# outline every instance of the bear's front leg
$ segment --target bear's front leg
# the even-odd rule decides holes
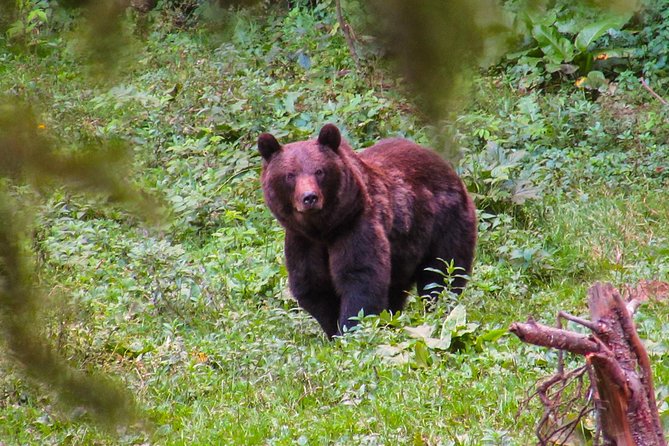
[[[289,285],[292,293],[299,305],[312,315],[318,322],[328,337],[332,337],[338,333],[337,322],[339,318],[340,301],[332,282],[330,275],[327,249],[325,245],[317,243],[291,231],[286,231],[285,244],[285,251],[286,265],[289,277]]]
[[[340,297],[340,313],[338,322],[340,332],[345,327],[351,328],[358,323],[350,318],[358,316],[361,309],[365,315],[378,314],[389,307],[388,296],[391,273],[391,264],[390,245],[383,229],[380,224],[372,224],[363,217],[355,229],[335,240],[329,247],[330,269],[335,289]]]

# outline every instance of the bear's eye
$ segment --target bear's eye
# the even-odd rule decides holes
[[[287,173],[286,175],[286,179],[289,181],[293,181],[295,178],[295,174],[293,173]]]
[[[317,169],[315,173],[317,177],[318,175],[319,177],[324,175],[324,171],[322,169],[318,169],[318,171]]]

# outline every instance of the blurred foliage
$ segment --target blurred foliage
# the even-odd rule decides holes
[[[504,7],[516,16],[515,27],[518,44],[506,57],[507,61],[504,66],[514,82],[523,90],[553,86],[565,80],[573,82],[579,87],[603,92],[610,81],[631,75],[650,77],[664,84],[662,73],[666,66],[667,16],[666,2],[654,0],[623,0],[616,2],[575,2],[559,0],[534,2],[528,9],[526,2],[507,1]]]
[[[40,33],[41,29],[45,27],[49,20],[47,12],[51,11],[50,10],[48,1],[44,0],[35,1],[31,0],[16,0],[16,15],[19,17],[9,27],[6,32],[8,39],[20,40],[25,44],[29,46],[34,45],[39,42],[38,37]]]
[[[593,70],[593,65],[597,61],[615,58],[624,63],[621,58],[626,55],[624,51],[610,48],[594,48],[593,43],[606,33],[620,30],[630,18],[632,14],[622,15],[618,13],[602,14],[600,10],[596,20],[571,5],[548,10],[537,10],[525,12],[519,15],[524,29],[519,30],[521,35],[532,36],[535,45],[523,51],[507,55],[508,60],[517,60],[517,64],[525,64],[531,72],[539,73],[541,69],[549,76],[559,72],[569,75],[588,76]]]
[[[50,135],[50,130],[45,123],[39,121],[31,107],[6,96],[0,109],[0,174],[18,184],[31,184],[39,189],[60,184],[64,184],[79,190],[104,194],[111,203],[117,202],[150,221],[158,221],[160,212],[155,199],[138,191],[123,175],[129,170],[131,162],[127,146],[120,140],[111,140],[103,144],[78,147],[74,153],[68,153],[64,150],[55,148],[62,142]]]
[[[503,20],[507,17],[496,0],[458,0],[445,2],[437,0],[416,3],[394,0],[372,2],[373,16],[370,21],[375,33],[392,61],[398,75],[406,81],[412,95],[416,95],[419,106],[418,111],[431,120],[436,121],[446,116],[453,108],[458,89],[467,84],[466,77],[472,69],[476,69],[481,59],[489,60],[502,54],[503,42],[508,35],[510,22]]]
[[[38,121],[31,109],[11,98],[5,97],[0,112],[0,219],[3,223],[0,232],[0,314],[8,349],[29,375],[50,386],[65,403],[85,409],[98,421],[110,426],[130,423],[136,416],[133,398],[121,385],[100,374],[87,374],[72,368],[55,351],[43,332],[40,315],[42,302],[30,261],[29,238],[26,225],[28,208],[11,197],[10,191],[18,185],[32,184],[42,191],[59,184],[67,184],[76,189],[103,193],[112,201],[135,202],[139,209],[147,209],[146,215],[154,215],[155,205],[146,199],[142,200],[134,189],[121,178],[125,161],[119,146],[112,146],[108,149],[96,147],[88,151],[72,155],[63,154],[54,149],[54,141],[47,136],[46,126]]]
[[[649,2],[620,29],[593,32],[582,55],[620,47],[631,49],[625,65],[594,65],[619,87],[591,96],[572,86],[578,73],[546,72],[556,53],[545,52],[530,32],[514,51],[537,51],[539,80],[533,82],[517,57],[490,68],[482,79],[476,73],[478,63],[488,66],[507,42],[515,10],[479,2],[428,3],[435,9],[380,2],[342,1],[365,58],[360,69],[351,60],[329,0],[311,6],[305,2],[261,2],[252,7],[231,10],[206,1],[164,1],[146,15],[100,2],[7,2],[0,81],[7,94],[0,118],[0,164],[3,229],[1,317],[8,318],[6,344],[21,365],[66,400],[114,423],[133,418],[134,405],[113,382],[75,370],[69,362],[123,376],[159,428],[150,443],[205,442],[224,434],[235,444],[345,444],[381,441],[400,442],[421,429],[431,432],[430,442],[447,441],[455,423],[467,420],[466,444],[497,435],[517,423],[516,405],[525,386],[551,359],[533,350],[521,350],[500,335],[509,318],[525,312],[553,313],[554,307],[580,308],[579,285],[594,278],[626,279],[667,274],[666,204],[660,199],[669,181],[666,110],[648,103],[635,77],[642,72],[662,89],[669,37],[666,8],[661,1]],[[385,136],[405,136],[427,145],[437,134],[450,134],[463,154],[456,167],[477,200],[481,223],[475,275],[456,308],[448,298],[430,314],[414,296],[406,313],[366,318],[359,330],[333,344],[322,343],[317,326],[285,295],[286,273],[282,265],[282,231],[262,205],[254,140],[259,132],[272,131],[283,141],[308,138],[325,122],[338,123],[353,146],[360,149]],[[135,184],[161,195],[169,205],[169,220],[158,234],[143,229],[131,215],[155,212],[159,206],[136,190]],[[70,440],[71,425],[23,426],[38,416],[22,415],[18,435]],[[580,32],[561,32],[561,17],[572,13],[560,3],[543,3],[556,20],[544,25],[574,46]],[[16,414],[47,405],[41,400],[22,405],[20,392],[6,392]],[[374,344],[380,342],[408,361],[381,363]],[[472,101],[450,116],[457,99],[469,95]],[[387,411],[392,428],[380,424],[377,410]],[[150,442],[142,435],[118,443],[137,444]],[[585,27],[600,20],[595,15],[576,21]],[[7,30],[21,19],[23,29],[10,36]],[[435,381],[448,398],[434,397]],[[533,415],[523,414],[525,435]],[[406,434],[407,418],[417,428]]]

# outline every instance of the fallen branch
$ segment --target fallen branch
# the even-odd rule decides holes
[[[643,77],[640,77],[639,79],[643,87],[653,96],[661,102],[665,106],[669,105],[669,102],[662,97],[654,91]]]
[[[546,347],[556,348],[560,350],[566,350],[570,352],[585,355],[592,353],[597,352],[599,347],[597,343],[591,340],[589,336],[576,333],[570,331],[552,327],[538,323],[531,319],[524,323],[513,323],[508,330],[517,335],[521,341],[535,345]]]

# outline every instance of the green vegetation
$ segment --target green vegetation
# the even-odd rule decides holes
[[[583,72],[552,71],[553,63],[571,62],[546,46],[539,34],[513,50],[515,56],[471,79],[470,101],[443,125],[426,125],[420,108],[400,94],[405,90],[370,50],[358,71],[337,25],[333,4],[326,1],[313,8],[285,9],[263,6],[217,15],[211,10],[158,9],[143,17],[128,11],[118,26],[124,45],[102,57],[91,56],[110,41],[84,41],[89,24],[85,14],[58,12],[42,1],[20,1],[0,43],[0,86],[3,117],[13,112],[17,100],[29,105],[35,118],[24,133],[49,141],[60,155],[80,159],[104,147],[126,147],[134,157],[110,164],[110,171],[124,172],[127,190],[141,190],[153,199],[130,199],[113,187],[88,193],[75,178],[67,188],[32,171],[13,176],[0,164],[0,198],[20,208],[21,251],[33,257],[36,286],[42,293],[38,326],[29,328],[50,338],[54,349],[75,369],[115,377],[135,395],[140,422],[118,429],[97,426],[85,410],[63,404],[43,382],[28,378],[12,356],[2,355],[0,441],[9,444],[455,445],[531,445],[541,412],[537,404],[521,405],[538,380],[555,371],[556,353],[525,345],[504,331],[511,322],[532,317],[550,324],[558,310],[584,315],[586,288],[597,279],[620,285],[644,279],[669,280],[669,167],[669,111],[636,81],[643,74],[659,94],[664,94],[669,32],[667,8],[658,0],[611,31],[592,27],[589,38],[546,22],[542,25],[575,47],[572,59],[583,56]],[[444,290],[438,304],[430,310],[414,295],[404,313],[365,317],[359,329],[331,342],[289,296],[283,264],[283,232],[262,202],[255,138],[265,130],[286,141],[312,137],[324,122],[336,123],[354,147],[365,147],[382,137],[405,136],[451,154],[439,135],[450,134],[460,156],[453,161],[476,199],[480,215],[480,238],[472,282],[459,298]],[[651,353],[661,414],[669,433],[669,346],[665,337],[669,307],[665,301],[640,307],[637,326]],[[627,62],[601,68],[606,86],[589,89],[573,85],[595,62],[597,50],[626,48]],[[594,433],[588,420],[571,444],[586,444]],[[160,224],[139,217],[153,213],[159,202],[165,210]],[[566,10],[551,4],[557,17]],[[226,26],[213,28],[214,18]]]

